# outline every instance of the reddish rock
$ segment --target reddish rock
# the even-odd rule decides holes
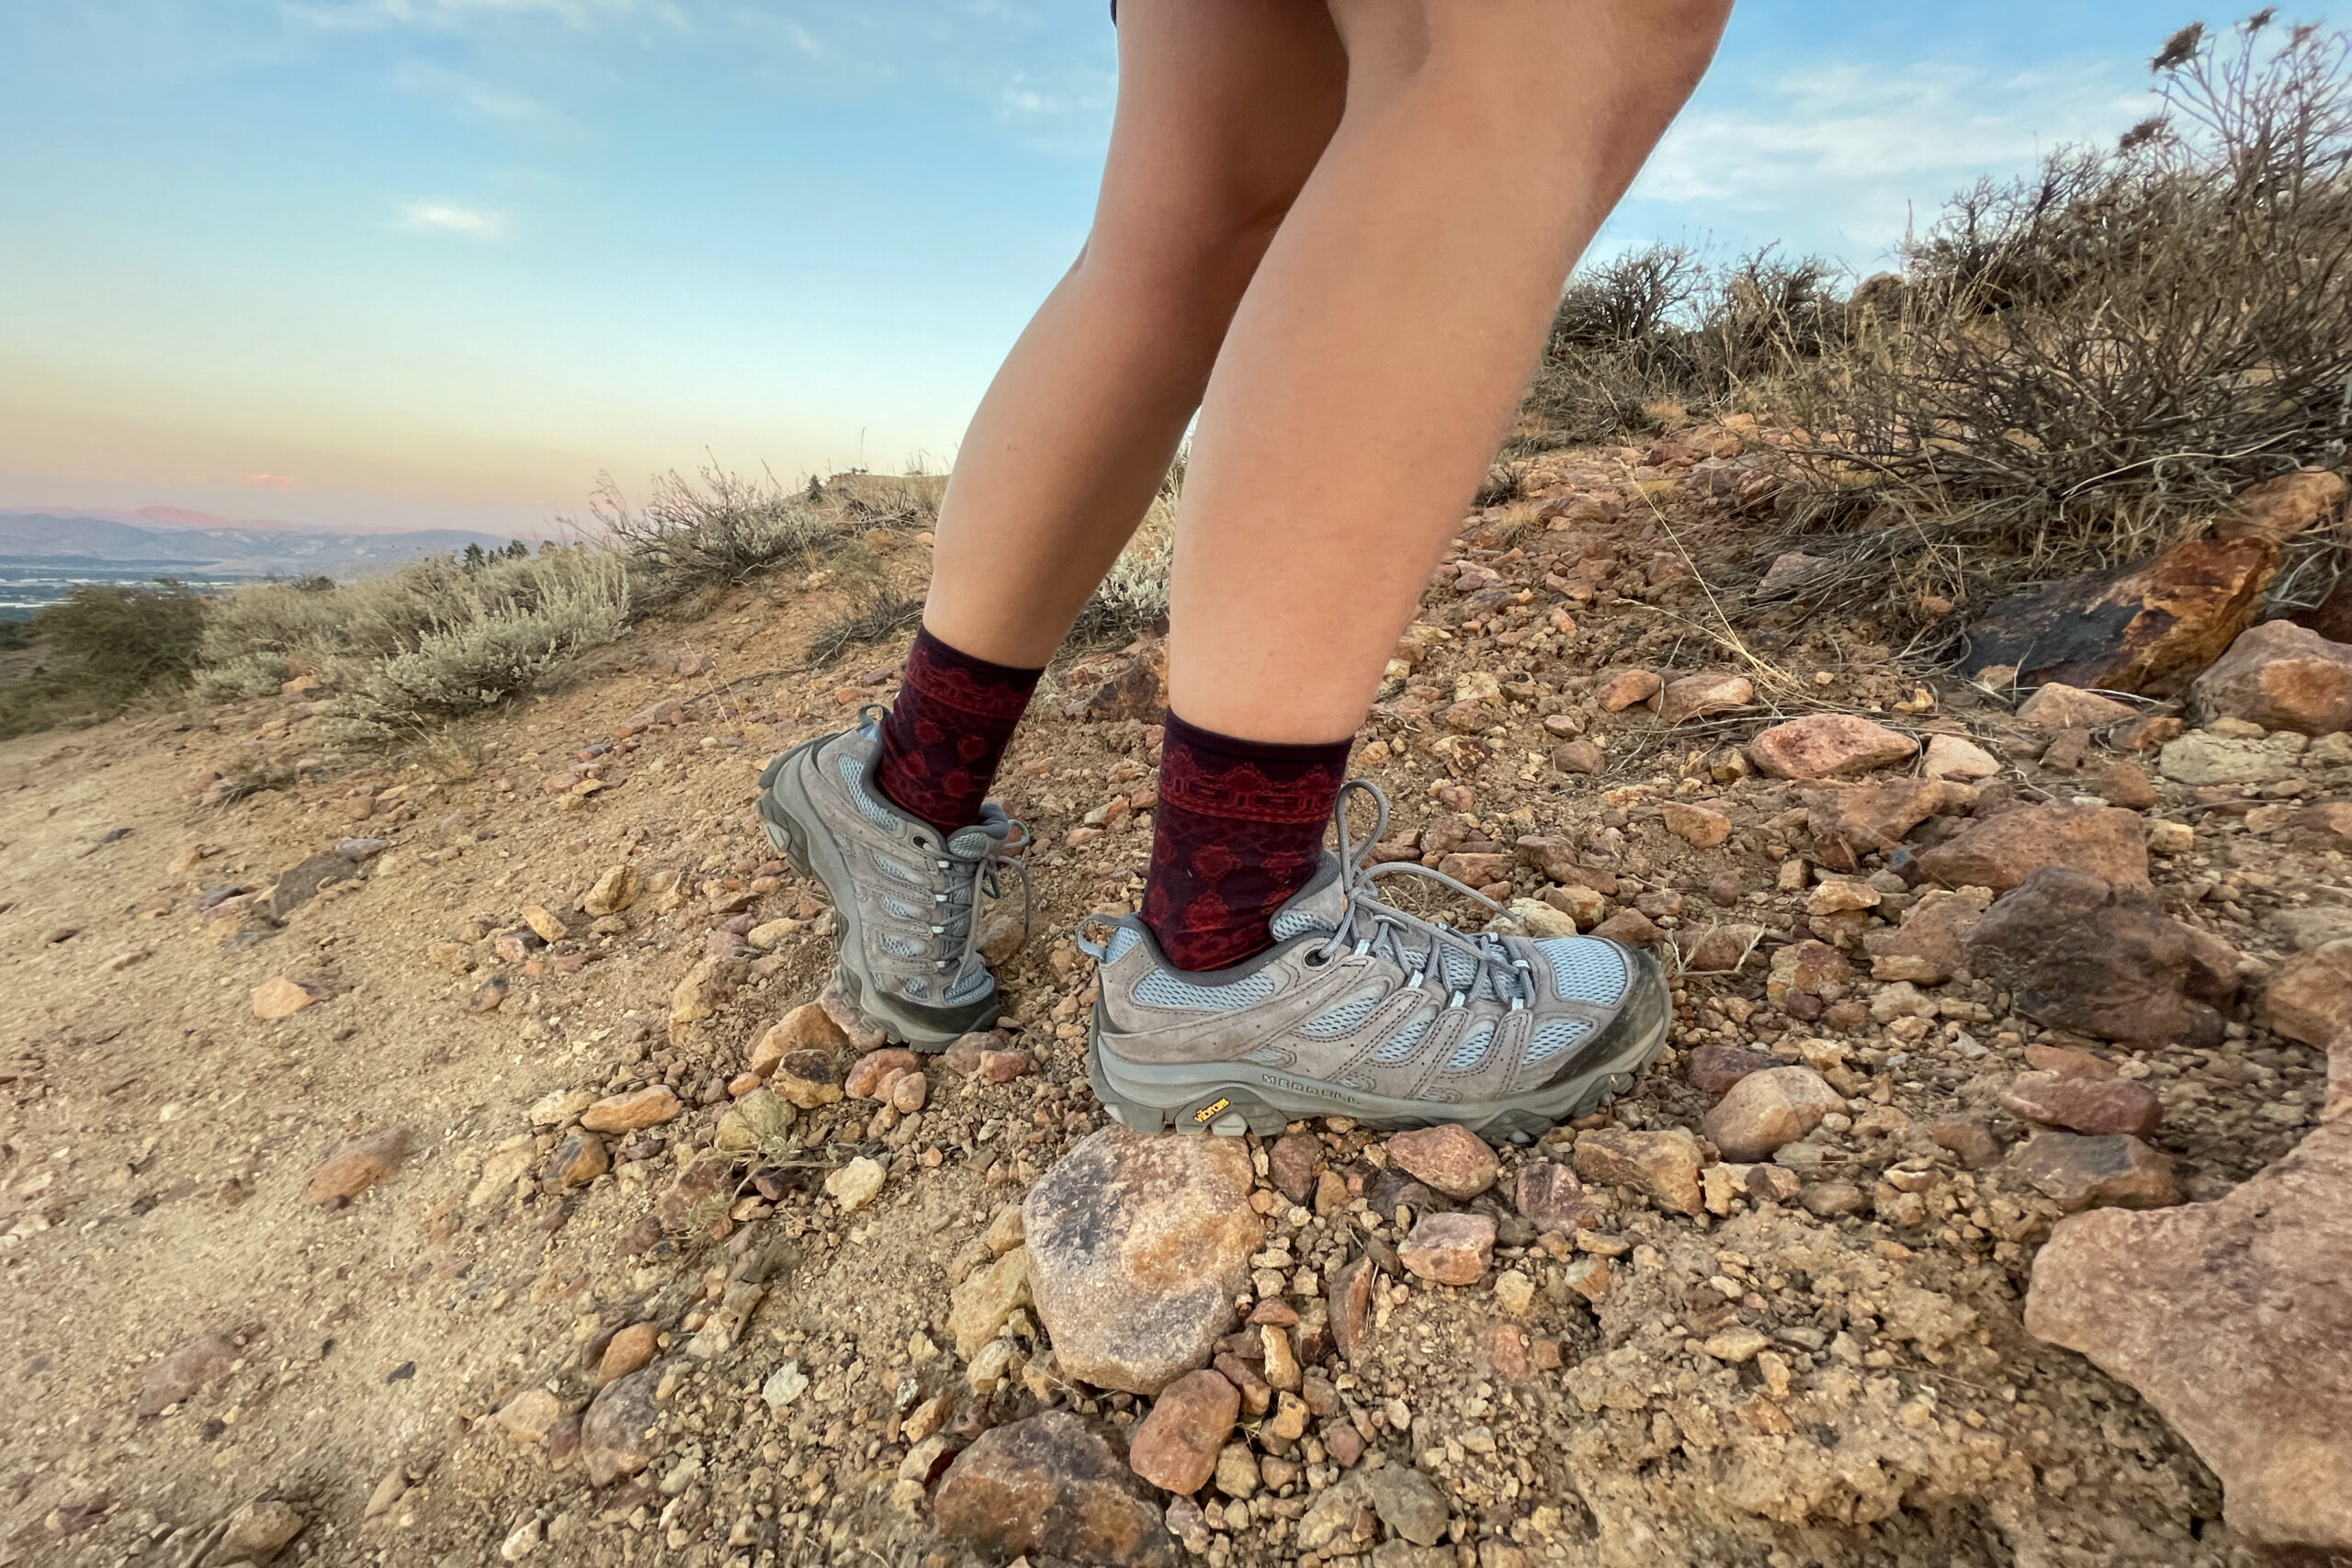
[[[2255,484],[2238,494],[2209,530],[2211,536],[2222,540],[2258,539],[2280,545],[2321,522],[2342,507],[2347,488],[2345,477],[2325,469],[2303,468]]]
[[[2352,728],[2352,646],[2332,641],[2305,627],[2282,620],[2257,625],[2241,634],[2223,655],[2192,682],[2189,693],[2190,714],[2202,725],[2222,716],[2248,721],[2269,730],[2290,730],[2318,737]]]
[[[598,1360],[594,1378],[596,1387],[602,1388],[650,1365],[658,1350],[659,1327],[651,1322],[641,1322],[623,1327],[611,1337]]]
[[[1747,1075],[1779,1066],[1775,1059],[1768,1055],[1725,1044],[1711,1043],[1700,1046],[1690,1054],[1685,1065],[1686,1078],[1695,1087],[1710,1094],[1723,1094]]]
[[[1870,771],[1908,761],[1918,750],[1915,740],[1857,716],[1841,714],[1814,714],[1764,729],[1749,742],[1748,756],[1760,772],[1774,777],[1810,780]]]
[[[1752,683],[1745,677],[1719,672],[1693,675],[1677,680],[1665,686],[1660,700],[1660,717],[1664,723],[1676,724],[1731,712],[1747,705],[1755,695]]]
[[[1774,952],[1767,982],[1767,998],[1773,1005],[1784,1007],[1800,998],[1813,998],[1816,1004],[1835,1001],[1844,995],[1854,976],[1853,967],[1835,948],[1818,941],[1809,940],[1781,947]]]
[[[2060,1222],[2035,1259],[2024,1319],[2030,1333],[2075,1350],[2136,1389],[2222,1480],[2224,1516],[2236,1539],[2298,1562],[2352,1551],[2352,1291],[2346,1288],[2346,1261],[2352,1255],[2352,1123],[2319,1127],[2289,1154],[2217,1201],[2150,1213],[2093,1213]]]
[[[1419,1220],[1398,1250],[1398,1258],[1407,1271],[1440,1283],[1457,1286],[1475,1283],[1486,1271],[1498,1232],[1494,1219],[1484,1214],[1453,1212],[1427,1215]]]
[[[1981,1122],[1968,1118],[1951,1118],[1931,1123],[1927,1130],[1930,1139],[1939,1145],[1953,1153],[1966,1168],[1973,1170],[1985,1168],[1998,1162],[2003,1153],[2003,1147],[1998,1139]]]
[[[1883,981],[1907,981],[1921,985],[1942,984],[1963,964],[1965,939],[1991,900],[1984,888],[1963,892],[1937,888],[1926,891],[1904,916],[1899,929],[1866,931],[1862,946],[1871,958],[1872,978]]]
[[[2163,1107],[2156,1095],[2136,1081],[2114,1077],[2064,1076],[2051,1072],[2021,1073],[1999,1097],[2002,1106],[2024,1121],[2090,1135],[2125,1134],[2143,1138],[2150,1136],[2163,1119]]]
[[[1634,1188],[1673,1212],[1695,1216],[1703,1209],[1700,1181],[1700,1157],[1696,1140],[1687,1130],[1637,1131],[1602,1127],[1579,1134],[1573,1155],[1576,1172],[1586,1180]]]
[[[1121,1568],[1180,1568],[1185,1554],[1164,1526],[1160,1510],[1141,1495],[1132,1474],[1110,1443],[1081,1417],[1065,1411],[1051,1410],[986,1431],[958,1456],[937,1484],[932,1509],[933,1525],[947,1540],[997,1562],[1047,1551],[1059,1558]]]
[[[1566,741],[1553,748],[1549,757],[1554,770],[1563,773],[1589,775],[1600,773],[1606,766],[1604,755],[1595,741],[1580,738]]]
[[[2272,980],[2264,999],[2264,1022],[2275,1032],[2306,1043],[2324,1047],[2352,1028],[2352,938],[2340,938],[2286,959]]]
[[[985,1083],[998,1084],[1010,1082],[1033,1071],[1034,1062],[1026,1053],[1014,1051],[987,1051],[980,1054],[978,1065],[978,1075]]]
[[[1235,1426],[1241,1399],[1232,1383],[1216,1371],[1205,1370],[1186,1374],[1168,1385],[1129,1438],[1128,1460],[1133,1472],[1153,1484],[1180,1495],[1196,1492],[1214,1473],[1219,1451]]]
[[[550,1186],[561,1188],[585,1186],[609,1169],[609,1157],[605,1143],[592,1133],[575,1132],[565,1136],[549,1156],[544,1170],[544,1178]]]
[[[1845,1099],[1810,1066],[1774,1066],[1742,1077],[1702,1120],[1701,1130],[1726,1159],[1745,1163],[1767,1159],[1781,1147],[1809,1134],[1827,1113],[1844,1110]]]
[[[1525,1379],[1529,1371],[1528,1337],[1513,1324],[1495,1324],[1482,1335],[1479,1343],[1480,1358],[1499,1377],[1513,1382]]]
[[[1695,848],[1707,849],[1718,847],[1725,841],[1734,827],[1731,818],[1722,812],[1707,807],[1668,800],[1662,808],[1663,820],[1668,830]]]
[[[2168,1156],[2131,1135],[2086,1136],[2059,1131],[2042,1131],[2011,1152],[2007,1168],[2018,1179],[2054,1201],[2070,1213],[2095,1207],[2158,1208],[2179,1202],[2180,1196]]]
[[[2146,823],[2137,813],[2120,808],[2050,804],[2009,810],[1974,822],[1958,836],[1922,853],[1917,862],[1920,875],[1933,885],[1952,888],[1980,886],[2000,894],[2018,886],[2038,866],[2064,866],[2109,882],[2145,887],[2148,883]]]
[[[396,1172],[410,1145],[410,1132],[404,1127],[393,1127],[345,1142],[311,1173],[305,1189],[305,1201],[321,1206],[347,1203]]]
[[[1534,1162],[1521,1168],[1513,1188],[1514,1207],[1520,1214],[1541,1232],[1572,1234],[1586,1224],[1587,1208],[1581,1184],[1570,1168],[1549,1162]]]
[[[590,1131],[600,1133],[627,1133],[673,1122],[683,1110],[674,1093],[665,1086],[658,1085],[602,1099],[591,1106],[582,1114],[581,1125]]]
[[[1664,934],[1650,919],[1635,909],[1621,909],[1592,928],[1589,935],[1615,942],[1627,946],[1645,948],[1655,946]]]
[[[1710,928],[1701,932],[1683,928],[1676,932],[1676,943],[1684,953],[1685,974],[1729,974],[1736,972],[1746,962],[1762,933],[1760,927],[1736,924]]]
[[[1401,1132],[1392,1136],[1386,1147],[1389,1164],[1452,1199],[1467,1200],[1493,1186],[1499,1167],[1491,1148],[1465,1127],[1455,1123]]]
[[[1635,705],[1646,702],[1659,694],[1663,684],[1661,678],[1655,672],[1647,670],[1634,670],[1620,672],[1606,678],[1594,693],[1594,702],[1605,711],[1618,712]]]
[[[2095,876],[2052,864],[2038,870],[1992,906],[1970,931],[1964,947],[1971,970],[2013,987],[2017,1010],[2042,1023],[2114,1040],[2211,1045],[2222,1037],[2214,965],[2203,960],[2190,931],[2170,918],[2145,887],[2111,885]],[[2235,986],[2234,964],[2226,985]]]
[[[134,1402],[134,1413],[141,1417],[154,1416],[169,1406],[181,1404],[206,1386],[227,1374],[244,1352],[229,1336],[208,1332],[194,1335],[174,1346],[149,1371]]]
[[[1996,602],[1968,632],[1960,666],[1971,674],[2007,668],[2020,684],[2041,685],[2055,682],[2087,690],[2170,695],[2222,652],[2255,615],[2275,566],[2277,547],[2264,540],[2196,538],[2144,561],[2127,564]]]
[[[1882,782],[1804,792],[1804,799],[1816,859],[1838,870],[1854,871],[1864,855],[1891,852],[1914,828],[1935,813],[1945,803],[1945,785],[1933,778],[1899,778]]]
[[[2160,797],[2155,786],[2144,769],[2133,762],[2118,761],[2102,769],[2095,786],[2095,792],[2111,806],[2128,809],[2143,811],[2157,806]]]
[[[921,1072],[921,1062],[915,1052],[903,1048],[889,1048],[871,1052],[860,1058],[851,1069],[843,1084],[844,1092],[852,1099],[876,1100],[888,1098],[889,1085],[902,1074]]]
[[[2064,1077],[2113,1077],[2117,1073],[2112,1062],[2093,1053],[2068,1047],[2038,1043],[2025,1047],[2025,1057],[2030,1068]]]
[[[1064,1374],[1103,1387],[1149,1394],[1208,1360],[1216,1343],[1234,1324],[1233,1296],[1248,1282],[1248,1260],[1262,1240],[1262,1225],[1248,1203],[1255,1180],[1250,1156],[1238,1139],[1174,1134],[1149,1137],[1114,1123],[1084,1138],[1033,1187],[1023,1203],[1030,1292]]]
[[[1317,1173],[1322,1160],[1322,1146],[1318,1139],[1308,1134],[1287,1134],[1277,1140],[1269,1154],[1269,1176],[1274,1186],[1295,1203],[1306,1203],[1315,1191]]]

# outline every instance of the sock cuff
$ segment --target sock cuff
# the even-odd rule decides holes
[[[1227,736],[1190,724],[1170,711],[1167,713],[1158,794],[1159,806],[1225,819],[1297,824],[1319,823],[1331,814],[1354,738],[1328,742],[1288,743],[1258,741]]]
[[[1003,666],[964,652],[921,627],[912,642],[902,675],[902,686],[944,705],[985,717],[1017,719],[1022,714],[1044,671]]]

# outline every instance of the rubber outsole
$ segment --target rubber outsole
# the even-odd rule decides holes
[[[990,1028],[1001,1013],[994,992],[989,1000],[956,1016],[955,1024],[938,1024],[907,1016],[872,988],[849,956],[859,949],[859,931],[853,901],[835,884],[835,875],[846,882],[846,874],[829,852],[821,857],[812,852],[812,838],[782,795],[787,785],[813,818],[813,807],[792,780],[791,763],[831,737],[808,741],[771,760],[759,775],[760,791],[757,807],[767,838],[800,874],[823,886],[834,903],[835,983],[845,1001],[890,1043],[901,1044],[924,1054],[940,1053],[963,1034]],[[826,864],[831,863],[834,875],[826,874]]]
[[[1141,1132],[1172,1131],[1226,1135],[1279,1134],[1291,1121],[1329,1116],[1346,1116],[1367,1127],[1388,1129],[1459,1122],[1489,1141],[1526,1142],[1562,1122],[1588,1115],[1629,1089],[1666,1044],[1671,1013],[1670,995],[1655,961],[1640,953],[1636,994],[1601,1038],[1606,1048],[1595,1062],[1547,1091],[1506,1101],[1464,1104],[1400,1101],[1368,1096],[1243,1063],[1216,1064],[1180,1082],[1164,1068],[1155,1082],[1148,1068],[1129,1067],[1102,1047],[1104,1010],[1098,998],[1089,1036],[1088,1072],[1093,1093],[1113,1119]],[[1610,1032],[1623,1037],[1608,1045]]]

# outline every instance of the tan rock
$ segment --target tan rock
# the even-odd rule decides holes
[[[2082,1353],[2110,1374],[2132,1385],[2222,1479],[2224,1516],[2237,1540],[2284,1556],[2352,1552],[2352,1292],[2345,1288],[2346,1259],[2352,1257],[2352,1124],[2321,1126],[2286,1156],[2214,1201],[2139,1214],[2103,1211],[2061,1221],[2035,1259],[2024,1321],[2030,1333]]]
[[[2163,1118],[2163,1106],[2155,1094],[2136,1081],[2114,1077],[2072,1076],[2052,1072],[2020,1073],[1999,1097],[2003,1107],[2024,1121],[2090,1135],[2126,1134],[2144,1139],[2152,1134]]]
[[[1452,1199],[1471,1199],[1493,1185],[1499,1168],[1493,1150],[1467,1128],[1455,1123],[1399,1132],[1390,1138],[1386,1150],[1390,1165]]]
[[[1113,1123],[1084,1138],[1032,1189],[1023,1204],[1032,1294],[1065,1373],[1099,1386],[1152,1394],[1177,1377],[1205,1363],[1234,1321],[1233,1298],[1248,1282],[1249,1260],[1262,1240],[1262,1225],[1250,1204],[1255,1172],[1238,1140],[1176,1134],[1147,1136]]]
[[[2264,998],[2264,1022],[2275,1032],[2305,1043],[2325,1047],[2352,1031],[2352,938],[2342,938],[2291,956],[2280,965]]]
[[[1676,724],[1734,711],[1753,701],[1753,684],[1745,677],[1724,673],[1704,673],[1678,679],[1665,686],[1660,700],[1660,717],[1664,723]]]
[[[2139,709],[2098,694],[2054,681],[2041,685],[2019,707],[2016,716],[2020,721],[2050,732],[2071,728],[2096,729],[2136,718]]]
[[[516,1393],[492,1416],[492,1421],[513,1442],[534,1447],[543,1441],[548,1430],[563,1414],[561,1403],[555,1394],[543,1388],[530,1388]]]
[[[659,1348],[659,1328],[653,1322],[641,1322],[625,1326],[614,1334],[598,1360],[594,1380],[596,1386],[602,1388],[650,1364]]]
[[[1973,742],[1961,736],[1937,733],[1928,738],[1922,765],[1924,773],[1929,778],[1973,782],[1996,776],[2003,770],[2000,761]]]
[[[522,912],[526,924],[543,940],[552,944],[566,940],[571,934],[570,929],[560,917],[542,905],[526,906]]]
[[[250,994],[251,1010],[257,1018],[266,1021],[282,1021],[324,999],[325,991],[302,985],[284,976],[275,976],[254,987]]]
[[[1684,1128],[1648,1132],[1603,1127],[1579,1134],[1573,1155],[1574,1168],[1583,1179],[1634,1188],[1675,1212],[1693,1216],[1701,1213],[1703,1206],[1699,1177],[1700,1156],[1695,1137]]]
[[[618,913],[630,908],[639,892],[639,880],[633,867],[624,863],[605,870],[581,901],[581,909],[589,916],[600,918]]]
[[[2318,524],[2342,506],[2347,488],[2344,476],[2321,468],[2303,468],[2256,483],[2239,493],[2211,526],[2211,536],[2225,541],[2254,539],[2279,545]]]
[[[986,1268],[977,1270],[952,1292],[948,1328],[955,1340],[958,1355],[968,1362],[986,1343],[999,1336],[1012,1313],[1031,1302],[1028,1277],[1029,1258],[1025,1247],[1016,1245]]]
[[[1810,997],[1823,1002],[1833,1001],[1843,996],[1854,978],[1853,967],[1835,948],[1817,941],[1808,940],[1781,947],[1774,952],[1767,982],[1767,998],[1774,1006],[1786,1006],[1792,998]]]
[[[1811,714],[1763,730],[1749,742],[1748,756],[1760,772],[1774,777],[1808,781],[1868,771],[1908,761],[1918,750],[1916,740],[1851,714]]]
[[[1747,1162],[1766,1160],[1781,1147],[1809,1134],[1828,1112],[1843,1111],[1845,1100],[1817,1072],[1807,1066],[1788,1066],[1750,1073],[1736,1081],[1702,1121],[1702,1132],[1730,1160]]]
[[[204,1331],[179,1341],[150,1370],[133,1404],[134,1414],[141,1417],[152,1416],[171,1406],[178,1404],[231,1372],[243,1355],[243,1348],[229,1336]]]
[[[656,1085],[599,1100],[582,1113],[581,1125],[593,1133],[629,1133],[673,1121],[683,1109],[674,1093],[665,1086]]]
[[[849,1098],[864,1100],[886,1100],[888,1096],[890,1083],[905,1073],[921,1071],[921,1061],[913,1051],[902,1048],[888,1048],[865,1054],[851,1069],[842,1086]]]
[[[1847,872],[1856,869],[1861,856],[1890,853],[1916,826],[1936,813],[1945,803],[1945,784],[1933,778],[1902,778],[1808,791],[1803,795],[1816,857],[1822,863]]]
[[[1898,930],[1868,931],[1863,937],[1863,949],[1871,957],[1872,978],[1883,981],[1906,981],[1922,985],[1942,984],[1964,963],[1964,940],[1991,901],[1990,891],[1980,886],[1957,889],[1934,888],[1924,892],[1905,914]]]
[[[404,1127],[394,1127],[347,1141],[313,1171],[305,1186],[305,1201],[316,1206],[347,1203],[396,1172],[410,1145],[410,1132]]]

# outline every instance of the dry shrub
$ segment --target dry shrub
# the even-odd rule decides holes
[[[66,599],[40,608],[26,629],[25,645],[38,649],[41,660],[21,678],[0,683],[0,739],[66,723],[89,722],[113,716],[143,695],[181,686],[196,667],[206,601],[200,593],[176,581],[163,580],[153,585],[82,584],[72,587]]]
[[[665,604],[697,591],[739,584],[779,564],[806,565],[841,540],[844,533],[842,510],[820,505],[820,488],[812,484],[809,494],[787,492],[769,475],[751,479],[711,464],[692,479],[673,472],[655,477],[644,508],[633,510],[610,474],[599,475],[590,512],[608,546],[627,558],[639,578],[640,596],[647,604]]]
[[[2278,26],[2264,11],[2219,46],[2195,26],[2175,36],[2154,61],[2165,109],[2108,149],[2064,149],[2028,179],[1963,192],[1908,254],[1902,286],[1856,316],[1844,351],[1815,359],[1811,375],[1790,378],[1787,405],[1812,428],[1815,495],[1795,522],[1849,559],[1889,562],[1927,553],[1964,592],[1973,578],[2056,575],[2143,553],[2198,526],[2235,490],[2305,465],[2340,465],[2352,427],[2352,80],[2345,35]]]
[[[1081,610],[1069,640],[1070,647],[1080,649],[1128,642],[1144,634],[1165,628],[1168,620],[1176,514],[1182,487],[1186,453],[1180,452],[1136,529]]]

